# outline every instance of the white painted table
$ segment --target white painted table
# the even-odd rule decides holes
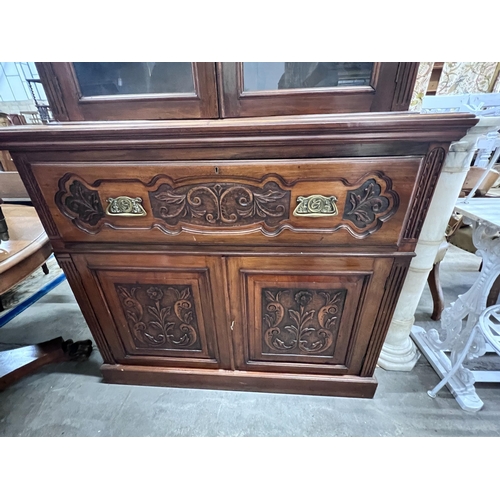
[[[434,329],[427,332],[421,328],[413,326],[411,337],[442,379],[458,364],[456,372],[451,376],[446,385],[464,410],[474,412],[483,408],[483,402],[477,395],[474,386],[475,382],[500,382],[500,371],[471,371],[463,366],[462,360],[470,360],[485,354],[488,347],[477,323],[480,315],[486,308],[486,303],[489,292],[496,279],[500,274],[500,198],[474,198],[465,203],[464,199],[459,199],[455,207],[456,211],[463,214],[465,223],[473,223],[473,243],[478,250],[476,254],[483,259],[480,275],[469,290],[443,311],[441,322],[441,333]]]

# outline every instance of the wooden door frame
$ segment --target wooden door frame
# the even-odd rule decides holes
[[[403,111],[408,109],[419,63],[395,62],[384,63],[378,62],[374,63],[371,84],[367,86],[328,88],[277,90],[253,92],[244,92],[243,87],[243,62],[218,62],[217,68],[221,117],[244,117],[336,113],[366,112],[375,111]]]
[[[55,119],[59,121],[80,121],[174,119],[207,118],[219,118],[216,81],[215,62],[192,63],[193,69],[195,93],[165,94],[142,94],[123,96],[100,96],[86,97],[82,96],[72,62],[36,62],[36,66]]]

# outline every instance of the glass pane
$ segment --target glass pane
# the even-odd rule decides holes
[[[333,87],[342,86],[361,86],[370,84],[374,63],[365,62],[246,62],[243,64],[244,82],[244,91],[258,91],[303,88]]]
[[[78,82],[83,96],[161,93],[194,93],[194,84],[191,62],[128,62],[124,63],[118,62],[86,62],[82,63],[73,63]]]

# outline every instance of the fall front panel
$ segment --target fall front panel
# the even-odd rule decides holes
[[[139,237],[141,241],[153,243],[172,242],[241,243],[243,237],[252,244],[345,245],[398,245],[411,203],[415,180],[422,162],[420,157],[376,158],[319,160],[198,162],[85,164],[33,164],[32,170],[48,203],[50,211],[61,234],[66,241],[136,242]]]

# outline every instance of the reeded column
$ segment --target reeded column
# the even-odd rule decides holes
[[[427,280],[428,275],[431,270],[439,248],[443,240],[446,228],[470,166],[473,155],[477,148],[476,144],[478,139],[489,132],[498,130],[500,126],[500,117],[480,117],[479,123],[469,131],[467,135],[460,141],[452,144],[448,153],[415,250],[416,255],[412,260],[386,339],[377,364],[386,370],[401,371],[411,371],[421,355],[410,338],[410,332],[414,322],[414,315]]]

